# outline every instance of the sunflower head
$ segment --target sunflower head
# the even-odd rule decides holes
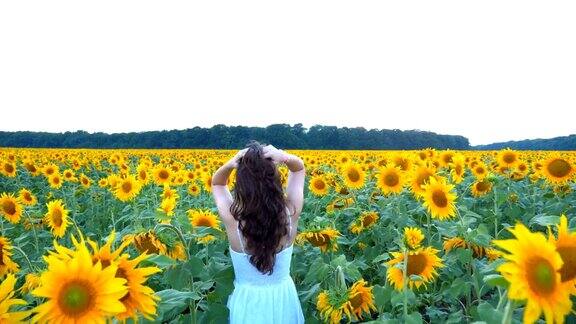
[[[497,269],[511,285],[508,291],[508,297],[513,300],[527,300],[526,309],[524,313],[524,322],[535,322],[543,312],[547,322],[563,322],[564,316],[569,313],[572,308],[572,304],[570,300],[570,294],[574,288],[574,283],[570,281],[562,282],[561,270],[563,265],[563,260],[555,245],[539,232],[533,233],[522,224],[518,223],[513,227],[508,229],[516,238],[504,240],[493,240],[494,244],[505,251],[502,256],[507,262],[501,265]]]
[[[436,218],[442,220],[453,218],[456,213],[455,200],[457,196],[452,191],[454,187],[453,185],[449,184],[441,177],[439,181],[435,178],[431,178],[429,183],[425,184],[423,187],[424,192],[423,196],[424,198],[424,205],[431,214],[432,218]]]
[[[411,249],[417,249],[419,248],[421,243],[424,239],[425,237],[421,230],[419,228],[415,227],[407,227],[405,228],[404,229],[404,241],[407,247]]]

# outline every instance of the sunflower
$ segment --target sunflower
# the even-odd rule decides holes
[[[456,153],[454,151],[450,150],[445,150],[440,153],[439,158],[440,166],[443,167],[449,166],[452,161],[453,158]]]
[[[405,241],[407,247],[414,250],[419,248],[421,243],[424,239],[425,237],[421,230],[419,228],[413,227],[405,227],[404,230],[404,243]]]
[[[7,277],[0,282],[0,323],[23,323],[25,318],[30,315],[30,311],[10,311],[10,307],[17,305],[25,305],[28,303],[24,300],[13,297],[15,292],[14,286],[16,282],[16,277],[12,274],[8,274]]]
[[[403,188],[405,182],[405,178],[402,172],[398,167],[392,166],[387,166],[380,169],[377,178],[377,185],[380,190],[386,195],[392,193],[397,194],[401,192]]]
[[[163,191],[161,197],[163,199],[178,199],[179,197],[179,196],[176,189],[171,188],[169,185],[165,184],[163,187]]]
[[[464,175],[466,170],[465,168],[465,164],[464,157],[459,154],[457,155],[456,155],[452,158],[452,162],[450,164],[451,169],[450,173],[453,181],[458,184],[459,183],[464,179]]]
[[[332,228],[327,228],[319,230],[307,231],[301,233],[297,235],[296,242],[301,243],[306,240],[315,247],[319,247],[322,252],[332,251],[336,251],[338,248],[337,241],[337,237],[340,236],[340,232]]]
[[[61,188],[63,181],[61,175],[58,173],[53,173],[52,175],[48,177],[48,182],[51,188],[57,189]]]
[[[346,208],[350,206],[354,203],[354,198],[352,197],[337,197],[331,203],[327,205],[326,210],[327,213],[331,213],[335,210]]]
[[[161,166],[158,166],[153,170],[154,182],[158,185],[170,184],[172,176],[172,171],[169,169],[165,167]]]
[[[197,242],[201,244],[206,245],[216,241],[216,237],[210,234],[207,234],[207,235],[200,237],[197,238]]]
[[[431,178],[429,183],[425,184],[423,188],[425,192],[423,193],[424,200],[423,204],[431,214],[432,218],[443,220],[455,217],[456,209],[454,202],[457,197],[452,191],[454,187],[452,184],[447,184],[444,178],[437,180],[435,178]]]
[[[450,238],[445,238],[443,244],[443,248],[446,253],[459,248],[471,250],[473,257],[480,259],[486,256],[489,260],[493,260],[497,256],[497,252],[488,248],[469,242],[464,239],[460,237],[454,237]]]
[[[166,255],[171,258],[175,260],[179,260],[183,261],[187,259],[187,255],[186,250],[182,242],[175,242],[174,244],[168,245],[167,246],[167,250]]]
[[[143,185],[145,185],[151,181],[151,179],[149,175],[148,168],[145,164],[139,164],[136,172],[138,181]]]
[[[130,243],[129,241],[123,241],[117,249],[113,250],[112,248],[116,235],[115,231],[112,231],[104,245],[100,248],[97,243],[89,239],[88,238],[88,243],[92,249],[92,255],[93,263],[100,262],[104,268],[116,261],[120,256],[123,251]]]
[[[552,183],[563,183],[571,179],[575,171],[575,169],[571,162],[565,159],[558,157],[552,157],[543,162],[542,172],[548,181]]]
[[[0,196],[0,203],[1,211],[4,217],[10,222],[15,224],[19,222],[22,215],[23,209],[18,198],[14,197],[13,193],[2,193]]]
[[[89,188],[91,184],[91,179],[84,174],[82,173],[80,177],[80,181],[81,185],[85,188]]]
[[[109,184],[108,180],[104,178],[102,180],[101,178],[98,182],[99,187],[104,188],[108,186]]]
[[[372,291],[373,287],[367,287],[367,282],[361,278],[360,280],[356,282],[350,287],[348,296],[350,304],[352,308],[352,312],[355,314],[357,319],[362,319],[362,314],[365,312],[370,314],[370,310],[376,310],[374,303],[374,297]]]
[[[498,151],[497,159],[499,166],[504,167],[510,168],[515,166],[519,161],[519,159],[518,152],[512,150],[508,148],[499,152]]]
[[[373,211],[365,211],[351,224],[350,229],[352,233],[357,234],[358,234],[364,230],[373,226],[379,218],[379,216],[377,212]]]
[[[220,227],[220,221],[217,215],[209,210],[191,209],[187,211],[190,224],[194,227],[209,227],[217,229],[221,228]]]
[[[0,236],[0,278],[4,276],[5,274],[10,273],[14,273],[18,271],[19,267],[11,258],[12,256],[12,246],[10,241],[7,237]]]
[[[83,240],[77,247],[69,259],[61,259],[53,255],[45,257],[48,269],[40,275],[40,286],[32,291],[32,295],[45,299],[43,303],[34,308],[33,322],[74,322],[78,323],[97,322],[104,323],[107,319],[127,311],[121,300],[128,292],[125,279],[115,277],[118,269],[117,264],[112,264],[103,269],[100,261],[94,264],[91,256]]]
[[[208,174],[203,174],[202,177],[202,182],[204,190],[208,192],[212,192],[212,176]],[[228,181],[229,183],[229,178]]]
[[[543,312],[547,323],[557,322],[562,323],[565,316],[572,310],[572,303],[569,297],[574,285],[572,281],[561,282],[561,271],[563,264],[562,257],[552,242],[548,241],[542,233],[533,233],[522,224],[518,223],[512,228],[507,229],[513,234],[516,239],[498,240],[492,241],[496,246],[508,252],[502,255],[507,262],[501,265],[497,269],[510,284],[508,291],[508,298],[515,300],[527,300],[523,319],[525,323],[534,323]]]
[[[154,290],[143,284],[150,276],[161,271],[158,267],[137,267],[139,263],[145,260],[150,256],[144,253],[139,256],[129,261],[128,255],[122,255],[118,261],[118,268],[116,273],[116,277],[127,279],[128,293],[120,299],[126,309],[126,311],[117,315],[118,320],[124,320],[132,317],[136,323],[138,313],[142,314],[147,320],[154,320],[153,316],[156,315],[156,305],[160,298],[154,294]]]
[[[42,170],[43,174],[47,177],[51,176],[54,174],[59,173],[59,168],[57,165],[53,164],[51,164],[44,166],[44,168]]]
[[[75,181],[79,180],[75,177],[74,171],[70,169],[67,169],[63,171],[63,176],[64,180],[69,181]]]
[[[426,247],[411,251],[407,251],[407,263],[406,267],[407,271],[406,276],[408,280],[407,285],[411,290],[414,286],[418,288],[422,285],[429,283],[434,280],[437,275],[437,269],[444,266],[440,257],[437,256],[438,250],[431,247]],[[403,272],[404,254],[401,252],[390,252],[394,258],[385,264],[389,267],[386,275],[389,282],[393,285],[395,289],[399,291],[403,289]],[[422,279],[414,279],[409,278],[413,275],[419,276]]]
[[[313,176],[309,183],[309,190],[316,196],[325,196],[329,191],[330,187],[327,183],[323,175],[316,175],[314,176]]]
[[[485,179],[484,180],[480,180],[475,182],[471,185],[471,191],[473,196],[478,197],[485,195],[492,190],[492,183]]]
[[[555,246],[562,259],[563,264],[560,270],[561,282],[572,281],[576,284],[576,232],[570,232],[568,228],[568,221],[566,215],[561,215],[559,224],[557,227],[558,238],[556,239],[550,233],[549,239]]]
[[[364,187],[365,178],[365,174],[358,164],[352,163],[346,163],[342,168],[342,173],[344,181],[347,187],[354,189],[358,189]]]
[[[71,223],[68,219],[68,215],[69,211],[65,207],[61,199],[50,201],[47,205],[48,210],[44,217],[45,221],[51,229],[54,236],[59,237],[63,237],[67,227]]]
[[[350,319],[354,318],[353,311],[351,303],[348,299],[348,295],[340,293],[338,290],[325,290],[320,292],[317,298],[316,307],[320,314],[321,318],[325,319],[328,323],[333,324],[340,324],[344,314]]]
[[[198,196],[200,193],[200,187],[195,183],[189,184],[187,192],[192,196]]]
[[[26,294],[30,292],[36,288],[40,286],[40,284],[41,284],[39,275],[35,273],[30,273],[25,275],[25,281],[23,285],[20,289],[23,294]]]
[[[13,162],[7,161],[3,161],[1,163],[2,165],[2,169],[0,169],[0,174],[1,172],[4,176],[11,177],[15,177],[16,175],[16,164]]]
[[[421,196],[424,192],[423,185],[430,181],[430,179],[436,177],[436,173],[432,168],[425,166],[419,166],[414,172],[412,177],[411,186],[412,192],[417,196]]]
[[[123,241],[128,241],[132,243],[140,253],[157,254],[166,254],[167,250],[166,245],[159,240],[155,232],[151,231],[143,232],[138,234],[132,235],[127,235],[123,237]]]
[[[18,198],[22,203],[22,204],[30,206],[35,205],[38,201],[34,195],[28,189],[22,188],[18,194]]]
[[[488,171],[485,164],[483,163],[478,163],[477,165],[472,168],[472,172],[477,179],[480,180],[484,179],[486,176],[488,172]]]
[[[124,178],[120,180],[114,189],[114,196],[121,201],[125,202],[131,200],[135,197],[140,193],[142,187],[139,181],[132,175],[129,175]]]
[[[171,197],[173,198],[168,198],[162,199],[160,206],[157,210],[163,213],[167,216],[171,216],[174,214],[174,210],[176,207],[177,201],[175,197]],[[166,220],[168,219],[163,219]]]

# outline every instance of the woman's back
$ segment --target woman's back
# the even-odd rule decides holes
[[[235,274],[234,285],[235,289],[228,299],[227,306],[230,311],[230,323],[304,323],[304,316],[295,285],[290,275],[291,261],[294,244],[295,226],[292,226],[291,215],[287,213],[288,223],[288,241],[292,243],[276,254],[272,274],[263,274],[249,262],[250,255],[245,252],[242,236],[237,226],[237,234],[243,252],[234,251],[231,246],[229,248]]]
[[[230,243],[229,249],[235,274],[234,289],[227,302],[230,313],[230,323],[304,323],[304,317],[296,288],[290,274],[291,257],[293,250],[293,240],[299,215],[302,210],[305,172],[302,160],[295,156],[286,153],[271,146],[263,147],[256,143],[250,143],[248,148],[240,152],[216,171],[212,178],[212,191],[219,213],[225,225]],[[289,173],[285,193],[276,166],[277,162],[288,165]],[[233,168],[237,169],[233,198],[227,187],[228,178]],[[290,210],[284,210],[290,205]],[[286,243],[282,240],[287,237]]]

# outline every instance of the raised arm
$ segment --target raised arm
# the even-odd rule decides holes
[[[237,167],[238,159],[243,156],[247,149],[245,149],[240,151],[231,159],[219,168],[212,176],[211,182],[212,188],[212,194],[218,209],[220,215],[223,221],[227,223],[231,221],[230,207],[233,201],[232,196],[227,186],[228,179],[233,169]]]
[[[295,208],[295,214],[299,215],[301,212],[303,207],[304,197],[303,190],[304,192],[305,175],[306,173],[303,161],[298,157],[281,150],[277,149],[271,145],[269,145],[264,148],[264,156],[272,158],[275,162],[283,163],[288,167],[289,171],[286,193],[288,202]]]

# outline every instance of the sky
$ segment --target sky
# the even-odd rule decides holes
[[[1,131],[40,131],[59,132],[80,130],[111,133],[231,125],[262,126],[279,123],[386,129],[417,129],[467,137],[472,145],[531,138],[548,138],[576,133],[574,119],[569,115],[576,105],[576,1],[317,1],[313,0],[269,1],[56,1],[0,1],[0,109],[4,118],[0,122]]]

